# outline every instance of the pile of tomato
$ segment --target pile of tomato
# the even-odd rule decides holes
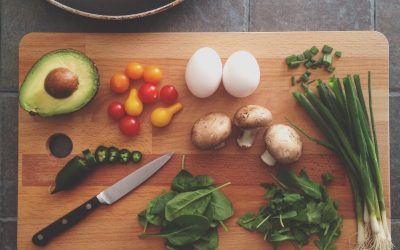
[[[165,105],[171,105],[177,102],[178,97],[178,93],[176,89],[173,85],[164,85],[159,92],[157,85],[162,79],[162,72],[159,67],[153,65],[145,67],[136,62],[131,62],[127,64],[124,72],[118,72],[113,75],[110,81],[110,90],[117,94],[122,94],[127,92],[130,88],[131,82],[134,81],[143,79],[144,83],[140,87],[138,91],[132,87],[131,93],[124,104],[118,101],[112,101],[108,107],[108,115],[113,119],[119,121],[119,129],[124,135],[131,136],[137,135],[140,130],[140,123],[137,118],[141,113],[143,108],[141,104],[154,104],[158,99]],[[135,102],[133,108],[139,110],[130,116],[128,110],[132,110],[132,102]],[[135,93],[138,93],[136,98]]]

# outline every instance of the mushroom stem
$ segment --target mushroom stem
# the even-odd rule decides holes
[[[237,142],[240,147],[243,148],[249,148],[252,146],[256,135],[259,130],[259,128],[254,128],[252,129],[242,129],[241,132],[240,136],[237,138]]]
[[[275,158],[270,154],[268,150],[265,150],[263,154],[261,156],[261,160],[266,164],[270,166],[274,166],[276,162]]]

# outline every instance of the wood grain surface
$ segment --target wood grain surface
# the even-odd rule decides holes
[[[230,232],[220,231],[220,249],[254,250],[271,248],[259,235],[248,232],[236,225],[236,220],[247,211],[256,211],[263,202],[263,189],[257,184],[271,180],[270,174],[276,169],[264,167],[259,158],[264,149],[260,134],[254,146],[248,150],[240,150],[235,142],[236,131],[230,138],[226,147],[217,151],[200,151],[190,144],[190,128],[198,118],[211,111],[224,112],[231,116],[241,106],[247,104],[257,104],[266,106],[272,111],[275,123],[285,122],[285,116],[316,136],[322,136],[290,94],[299,87],[290,85],[290,75],[300,75],[304,69],[288,71],[283,59],[291,53],[298,54],[314,45],[319,47],[328,44],[343,52],[343,58],[334,61],[337,76],[360,73],[365,88],[368,69],[372,72],[374,109],[381,153],[382,173],[386,202],[389,207],[388,56],[388,42],[382,34],[375,32],[297,32],[293,33],[153,33],[131,34],[93,34],[31,33],[24,37],[20,44],[20,84],[33,63],[45,53],[60,48],[72,48],[85,52],[97,65],[100,73],[101,83],[98,95],[87,107],[73,114],[50,118],[33,117],[19,109],[19,122],[18,249],[36,249],[30,240],[33,234],[135,169],[138,165],[120,165],[100,167],[77,187],[71,190],[50,195],[48,189],[56,174],[70,158],[58,159],[50,155],[46,142],[52,134],[61,132],[70,136],[73,142],[73,155],[87,148],[94,150],[99,145],[110,145],[140,150],[144,153],[143,163],[172,150],[177,154],[164,168],[143,185],[112,206],[104,206],[79,224],[50,243],[46,248],[53,249],[163,249],[163,240],[142,240],[137,237],[143,230],[136,217],[151,199],[169,187],[170,182],[179,170],[181,154],[187,154],[187,169],[195,174],[208,174],[214,177],[217,183],[232,182],[224,191],[234,203],[235,215],[227,222]],[[109,91],[109,80],[114,72],[123,70],[128,61],[137,61],[144,65],[157,64],[165,74],[161,85],[174,84],[178,89],[184,108],[167,128],[160,129],[152,127],[149,121],[149,115],[152,109],[160,104],[146,106],[141,118],[142,131],[138,137],[130,138],[121,135],[115,122],[110,120],[106,113],[108,103],[112,100],[124,101],[128,94],[116,95]],[[249,97],[241,99],[232,98],[221,87],[211,98],[199,99],[191,95],[185,87],[184,74],[186,63],[195,50],[205,46],[216,49],[224,61],[232,53],[238,50],[247,50],[257,58],[261,69],[261,83],[255,93]],[[304,155],[292,168],[296,170],[306,169],[314,180],[318,180],[323,172],[331,172],[337,177],[329,189],[330,194],[340,202],[339,212],[344,218],[342,234],[337,243],[338,249],[347,249],[354,243],[356,228],[350,184],[337,157],[327,150],[304,139]],[[311,77],[327,79],[329,75],[322,70],[316,70]],[[315,249],[311,242],[306,249]],[[133,86],[138,87],[140,83],[136,81]]]

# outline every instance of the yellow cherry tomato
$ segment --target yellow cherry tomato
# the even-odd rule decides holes
[[[125,110],[128,115],[133,116],[138,116],[142,113],[143,109],[143,105],[140,99],[139,100],[138,92],[136,89],[132,88],[130,92],[129,96],[125,102]]]
[[[167,108],[157,108],[152,112],[151,117],[151,121],[154,126],[159,127],[164,127],[168,125],[171,121],[173,116],[183,108],[183,106],[181,103],[177,103]]]

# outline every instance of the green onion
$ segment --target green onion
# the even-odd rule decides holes
[[[310,50],[310,52],[314,55],[318,54],[319,53],[319,49],[315,46],[313,46]]]
[[[332,65],[332,55],[328,54],[324,54],[323,58],[322,63],[325,67],[328,67]]]
[[[317,87],[318,96],[304,84],[302,85],[306,95],[295,91],[293,95],[328,139],[326,142],[317,139],[308,134],[303,130],[292,124],[294,128],[311,140],[337,153],[343,163],[352,187],[358,230],[357,244],[356,248],[361,249],[371,248],[387,250],[392,248],[392,242],[387,223],[385,203],[379,161],[379,157],[375,127],[372,108],[371,85],[371,77],[368,73],[369,113],[366,106],[361,86],[361,80],[358,75],[346,76],[343,80],[343,88],[338,78],[332,77],[327,84],[319,80]]]
[[[315,69],[324,67],[327,72],[332,73],[337,69],[332,65],[333,55],[331,55],[333,48],[328,45],[324,45],[322,49],[323,55],[319,58],[313,58],[319,53],[319,49],[315,46],[310,47],[312,48],[306,50],[301,54],[297,55],[293,54],[287,57],[286,57],[285,61],[289,69],[294,69],[299,67],[303,63],[306,69]],[[303,73],[296,82],[301,83],[305,83],[309,81],[310,74],[304,75]],[[335,55],[337,58],[341,56],[341,52],[336,50]]]
[[[293,62],[289,62],[288,67],[294,69],[292,68],[297,68],[302,62],[303,61],[291,61]]]
[[[298,55],[296,59],[298,60],[296,61],[304,61],[305,59],[304,55],[303,54],[299,54],[301,55]]]
[[[330,54],[332,52],[333,48],[332,47],[328,45],[324,45],[322,49],[323,54]]]
[[[305,58],[309,60],[314,56],[310,50],[306,50],[303,52],[304,58]]]
[[[311,68],[314,64],[311,60],[309,61],[308,61],[304,64],[307,69]]]
[[[330,65],[331,66],[326,67],[326,71],[330,72],[328,73],[333,73],[334,72],[336,68],[334,66]]]
[[[296,61],[297,61],[297,56],[295,55],[291,55],[287,57],[286,58],[286,63],[289,65],[291,62]]]
[[[310,77],[310,76],[306,71],[299,79],[300,81],[304,83],[305,82],[309,81]]]
[[[294,86],[296,82],[295,78],[293,75],[291,78],[291,82],[292,86]]]

